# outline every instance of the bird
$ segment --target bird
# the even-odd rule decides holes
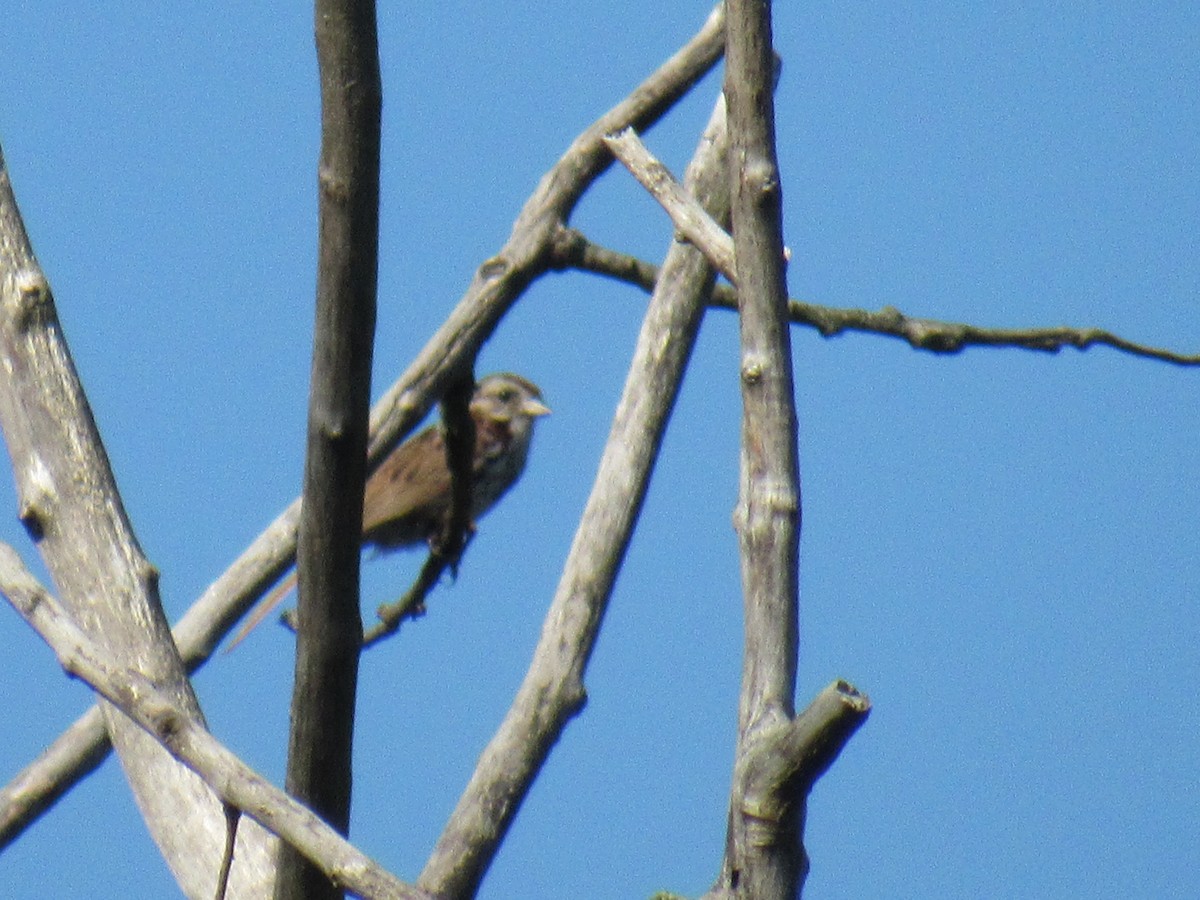
[[[364,485],[362,544],[386,552],[431,542],[440,534],[451,508],[452,479],[446,460],[444,428],[440,424],[430,426],[396,447]],[[475,428],[470,520],[472,526],[500,500],[519,478],[526,466],[535,420],[550,413],[536,384],[518,375],[506,372],[489,375],[478,382],[468,406]],[[238,645],[292,590],[297,578],[294,572],[261,600],[231,641],[226,653]]]

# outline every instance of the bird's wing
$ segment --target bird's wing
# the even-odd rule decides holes
[[[363,542],[373,542],[385,546],[400,546],[417,543],[427,538],[430,529],[440,523],[450,495],[450,479],[445,460],[444,440],[437,426],[428,428],[403,444],[392,453],[366,483],[364,493]]]

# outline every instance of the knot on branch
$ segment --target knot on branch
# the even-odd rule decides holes
[[[327,201],[343,207],[350,202],[351,190],[350,179],[341,174],[332,166],[323,162],[318,167],[318,181],[319,189]]]
[[[38,454],[34,452],[29,458],[29,463],[20,482],[21,498],[18,514],[19,519],[33,541],[38,542],[44,537],[47,523],[51,514],[50,508],[57,496],[57,491],[51,473]]]
[[[757,520],[763,515],[772,516],[778,513],[790,517],[796,515],[800,508],[799,496],[794,485],[785,479],[774,478],[765,476],[759,476],[754,478],[746,495],[744,504],[746,508],[744,518],[747,522]]]
[[[582,262],[588,247],[588,242],[582,233],[575,229],[560,224],[552,230],[550,239],[549,264],[553,269],[560,271],[579,266]]]
[[[149,724],[156,739],[167,748],[176,748],[177,740],[186,730],[189,724],[187,718],[181,714],[180,710],[164,701],[158,701],[151,695],[147,694],[140,699],[145,708]]]
[[[952,323],[933,323],[918,319],[908,319],[910,345],[917,349],[923,349],[937,353],[951,354],[959,352],[964,346],[968,330],[963,326],[957,326]]]
[[[761,382],[763,375],[763,364],[756,360],[745,362],[742,367],[741,376],[744,383],[748,385],[756,385]]]
[[[747,188],[753,192],[758,203],[773,202],[777,200],[780,192],[780,181],[777,168],[766,158],[755,160],[747,163],[743,171],[743,181]]]
[[[53,317],[52,297],[48,283],[40,270],[32,269],[22,269],[15,274],[14,281],[15,291],[10,292],[11,304],[8,314],[18,332],[23,333],[35,326],[41,325]]]
[[[501,255],[497,255],[485,260],[480,266],[477,273],[482,281],[490,281],[499,279],[505,276],[511,270],[511,263],[507,258]]]

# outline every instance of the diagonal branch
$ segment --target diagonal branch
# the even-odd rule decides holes
[[[694,341],[713,276],[702,255],[686,244],[673,244],[648,309],[598,472],[528,671],[507,716],[485,750],[417,884],[438,896],[465,897],[473,895],[539,770],[570,718],[582,708],[586,697],[583,679],[615,579],[637,518],[662,437]],[[719,219],[727,215],[728,195],[724,107],[719,101],[689,173],[689,187]]]
[[[378,402],[372,420],[371,460],[377,460],[402,438],[404,431],[426,414],[433,399],[442,396],[459,368],[472,363],[480,347],[529,284],[549,269],[549,254],[557,229],[566,223],[583,193],[612,163],[612,155],[603,142],[604,135],[630,126],[643,132],[660,119],[721,58],[724,36],[724,7],[719,3],[698,33],[632,93],[582,132],[542,179],[519,213],[508,240],[499,252],[481,265],[463,298],[399,380]]]
[[[89,638],[160,686],[200,726],[204,720],[166,623],[158,595],[157,574],[143,554],[124,509],[101,439],[60,327],[52,294],[30,245],[0,153],[0,355],[6,375],[0,381],[0,420],[13,464],[22,521],[33,536],[67,606]],[[226,830],[223,809],[203,783],[113,707],[101,703],[102,714],[147,827],[186,895],[209,894],[224,849]],[[256,828],[242,830],[243,865],[233,888],[239,897],[252,894],[268,870],[268,836]]]
[[[733,242],[726,230],[721,227],[686,190],[660,161],[652,155],[632,129],[627,128],[617,133],[605,136],[605,142],[614,155],[666,210],[680,234],[704,253],[715,268],[736,285],[737,281]]]
[[[297,848],[336,883],[363,896],[420,900],[427,895],[399,881],[355,848],[313,813],[253,771],[211,735],[191,711],[138,670],[115,665],[101,647],[82,632],[62,607],[23,565],[16,551],[0,542],[0,590],[16,610],[52,648],[67,674],[82,680],[117,707],[177,759],[202,778],[226,805],[244,812]]]
[[[1022,329],[985,327],[909,316],[889,305],[875,312],[862,309],[830,307],[791,299],[788,304],[788,318],[794,324],[810,326],[827,338],[851,331],[900,338],[914,348],[940,354],[955,354],[970,346],[1008,347],[1052,353],[1071,346],[1082,351],[1101,344],[1135,356],[1157,360],[1185,367],[1200,366],[1200,354],[1184,354],[1131,341],[1105,330],[1096,328],[1047,327]],[[568,228],[561,231],[554,247],[554,266],[559,269],[573,268],[612,278],[652,292],[659,270],[651,263],[591,242],[580,232]],[[727,284],[716,284],[707,302],[713,307],[737,311],[736,291]]]
[[[0,849],[15,840],[27,827],[71,789],[78,781],[95,771],[107,758],[111,749],[100,706],[93,705],[34,760],[12,778],[0,791]]]

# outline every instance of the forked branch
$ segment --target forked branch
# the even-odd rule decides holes
[[[791,732],[798,649],[798,543],[801,514],[795,400],[785,278],[781,183],[775,151],[772,50],[770,4],[767,0],[729,0],[725,88],[733,138],[732,213],[741,333],[742,439],[739,500],[734,517],[740,549],[745,630],[734,781],[731,792],[725,855],[716,889],[756,900],[788,900],[798,895],[805,873],[803,836],[803,796],[779,805],[777,818],[766,820],[747,808],[747,790],[758,782],[741,776],[760,759],[767,735]],[[778,789],[766,795],[777,799]]]

